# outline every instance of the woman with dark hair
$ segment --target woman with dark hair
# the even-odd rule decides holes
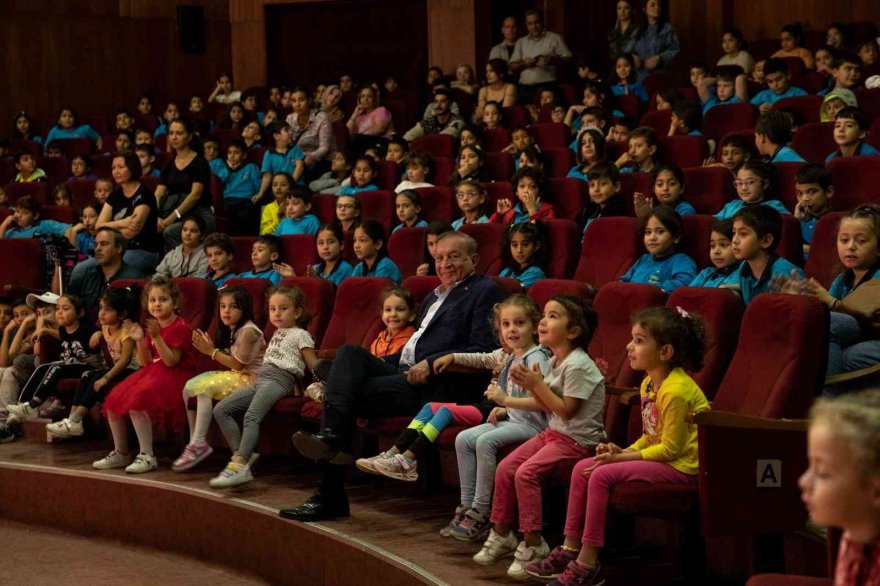
[[[15,147],[24,143],[24,141],[32,141],[42,145],[42,139],[39,135],[34,121],[30,115],[23,111],[15,115],[13,129],[11,135],[10,144]]]
[[[634,37],[637,27],[634,14],[635,10],[632,0],[618,0],[616,7],[616,19],[614,27],[609,31],[608,40],[610,51],[610,57],[612,62],[620,56],[631,52]]]
[[[286,119],[292,133],[294,145],[299,147],[304,155],[304,162],[306,167],[307,181],[316,177],[324,171],[323,166],[329,167],[329,157],[335,147],[333,138],[332,125],[325,112],[311,108],[309,96],[305,89],[297,87],[291,91],[291,104],[293,111]]]
[[[722,48],[724,55],[717,61],[717,66],[738,66],[742,68],[743,72],[747,75],[751,74],[755,63],[754,59],[746,50],[746,43],[742,32],[736,28],[732,27],[725,30],[722,35]]]
[[[784,25],[780,32],[780,41],[781,49],[776,52],[771,56],[774,58],[790,58],[794,57],[799,58],[804,62],[804,66],[808,69],[815,69],[815,60],[812,52],[802,46],[804,38],[802,23],[796,22]]]
[[[346,123],[347,128],[352,138],[352,147],[355,152],[363,151],[369,146],[380,144],[384,147],[389,139],[394,135],[394,127],[391,113],[383,106],[379,105],[379,92],[371,86],[365,86],[359,91],[356,108]]]
[[[181,243],[182,220],[191,215],[198,215],[204,223],[206,234],[215,231],[216,221],[211,206],[210,179],[211,173],[209,165],[201,152],[201,143],[195,135],[191,121],[184,119],[179,119],[169,123],[168,138],[169,147],[175,152],[175,158],[167,164],[161,175],[160,183],[156,190],[156,197],[159,213],[158,230],[163,233],[166,249],[170,250]]]
[[[632,50],[636,63],[639,68],[639,82],[649,74],[669,71],[674,58],[680,50],[680,46],[674,26],[666,19],[664,7],[661,0],[647,0],[644,9],[646,20],[635,35]]]
[[[479,89],[477,106],[474,112],[473,120],[478,123],[482,121],[483,110],[488,102],[495,101],[503,107],[515,106],[517,95],[516,85],[507,82],[508,63],[501,59],[491,59],[486,66],[486,85]]]

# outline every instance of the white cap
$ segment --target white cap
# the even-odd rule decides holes
[[[868,89],[875,89],[880,88],[880,75],[874,75],[870,77],[865,81],[865,87]]]
[[[39,302],[56,305],[60,296],[51,292],[46,292],[40,295],[32,294],[28,294],[26,298],[26,303],[31,309],[36,309],[36,303]]]

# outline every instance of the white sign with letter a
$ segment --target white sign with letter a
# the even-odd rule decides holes
[[[781,475],[782,461],[777,459],[758,459],[756,469],[756,485],[760,488],[777,488],[781,487],[782,476]]]

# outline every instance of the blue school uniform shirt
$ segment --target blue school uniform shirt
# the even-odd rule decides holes
[[[805,91],[798,87],[790,86],[786,91],[780,94],[775,93],[773,90],[767,89],[763,90],[757,94],[751,99],[750,103],[758,107],[759,107],[763,104],[774,104],[783,99],[808,95]]]
[[[158,169],[154,168],[152,169],[151,169],[149,173],[146,174],[146,176],[153,177],[161,177],[162,172]],[[210,167],[210,162],[209,165]]]
[[[704,116],[711,108],[718,106],[735,104],[744,102],[738,97],[734,95],[729,99],[725,101],[720,101],[715,93],[713,92],[703,105],[703,112]]]
[[[452,222],[452,228],[458,231],[465,222],[465,218],[462,217]],[[474,224],[484,224],[489,222],[488,217],[483,215],[473,222],[470,223]]]
[[[621,96],[629,94],[634,95],[642,102],[647,102],[649,98],[647,93],[642,83],[638,81],[633,83],[623,84],[618,83],[612,86],[611,89],[614,96]]]
[[[56,140],[74,139],[85,138],[96,142],[100,137],[98,134],[90,125],[85,124],[71,129],[63,129],[56,126],[51,129],[47,135],[46,140],[46,145]]]
[[[690,204],[684,200],[680,200],[678,204],[675,206],[674,211],[678,213],[681,216],[689,215],[693,215],[697,214],[697,210]]]
[[[709,288],[717,288],[722,286],[739,285],[739,266],[735,264],[729,267],[722,268],[710,267],[703,270],[694,278],[689,285],[690,287]]]
[[[583,172],[581,165],[576,165],[570,169],[566,177],[567,178],[572,178],[581,180],[585,182],[589,182],[588,174]]]
[[[273,269],[271,268],[266,270],[258,272],[250,271],[238,275],[239,278],[261,278],[269,280],[273,285],[277,285],[281,281],[283,277]]]
[[[355,195],[361,192],[378,190],[378,186],[371,184],[361,187],[349,184],[349,185],[341,187],[337,193],[337,196],[348,195]]]
[[[806,163],[806,160],[790,147],[786,145],[781,145],[773,155],[766,159],[766,162],[774,164],[779,163]]]
[[[676,288],[689,285],[697,274],[697,268],[695,262],[689,257],[682,253],[677,253],[661,258],[656,258],[650,254],[646,253],[639,258],[636,262],[619,280],[626,283],[640,283],[658,286],[667,293],[674,291]]]
[[[216,158],[208,162],[211,173],[220,177],[224,169],[228,169],[226,162],[222,159]]]
[[[851,269],[847,269],[836,277],[829,288],[829,294],[836,299],[841,300],[851,293],[857,286],[870,280],[876,279],[880,278],[880,263],[871,268],[857,285],[854,281],[854,274]]]
[[[742,262],[738,271],[740,292],[744,303],[748,304],[759,294],[767,292],[771,281],[773,277],[781,275],[789,278],[793,269],[802,280],[804,275],[802,270],[783,258],[773,254],[771,256],[763,274],[756,278],[751,271],[750,265],[745,261]]]
[[[516,270],[510,267],[506,267],[499,273],[498,277],[511,278],[516,279],[521,283],[522,287],[526,289],[537,281],[546,277],[545,271],[537,266],[532,265],[520,270]]]
[[[210,271],[204,278],[211,280],[214,284],[217,289],[220,289],[229,279],[240,277],[234,273],[230,272],[223,275],[219,277],[214,277],[214,272]]]
[[[274,235],[278,236],[302,234],[313,235],[317,234],[320,223],[317,217],[312,214],[307,214],[299,218],[283,218],[277,227]]]
[[[233,170],[226,163],[215,173],[224,185],[223,194],[223,199],[239,199],[248,200],[254,196],[259,190],[261,183],[261,175],[259,170],[254,163],[247,163]]]
[[[166,135],[168,128],[167,123],[163,120],[159,125],[154,132],[154,138],[162,135]]]
[[[49,235],[62,236],[71,226],[67,224],[53,220],[42,220],[26,228],[21,228],[14,224],[5,232],[5,238],[30,238]]]
[[[860,141],[852,156],[865,156],[876,157],[880,156],[880,152],[872,146],[862,141]],[[838,150],[833,152],[826,157],[825,162],[827,163],[839,157],[842,157],[841,152]]]
[[[424,220],[420,220],[414,225],[410,227],[413,227],[420,228],[429,226],[428,225],[428,223]],[[392,233],[393,233],[399,230],[404,227],[404,224],[400,224],[398,225],[392,229]]]
[[[298,146],[293,146],[284,153],[281,153],[276,150],[267,151],[264,156],[261,169],[260,174],[285,172],[292,175],[296,167],[296,162],[304,159],[304,154]],[[303,180],[301,177],[298,183],[302,184]]]
[[[347,277],[352,276],[353,268],[347,261],[340,259],[330,273],[325,273],[321,263],[313,265],[316,275],[321,278],[331,281],[337,288],[341,282]]]
[[[76,246],[81,255],[86,256],[93,256],[95,245],[95,235],[91,235],[84,230],[76,234]]]
[[[806,244],[811,244],[813,239],[814,233],[817,225],[820,218],[815,216],[810,215],[805,220],[799,220],[803,242]]]
[[[385,277],[391,279],[397,284],[401,282],[403,278],[396,264],[389,257],[383,257],[373,264],[372,269],[368,269],[364,261],[359,262],[354,268],[351,275],[353,277]]]
[[[723,207],[721,211],[714,216],[716,219],[721,220],[731,219],[739,210],[747,205],[742,200],[738,199],[729,202]],[[781,201],[773,199],[767,199],[755,204],[747,204],[750,205],[765,205],[774,209],[781,213],[790,215],[790,213]]]

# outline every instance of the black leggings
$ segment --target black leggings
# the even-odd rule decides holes
[[[118,375],[112,379],[99,391],[95,391],[94,386],[95,381],[104,376],[110,370],[105,368],[89,370],[81,376],[79,385],[76,390],[73,401],[73,407],[79,406],[90,409],[97,403],[103,400],[116,385],[123,380],[136,371],[130,368],[125,369]]]
[[[44,401],[54,389],[60,379],[65,378],[78,378],[85,373],[96,368],[88,364],[80,363],[66,363],[58,361],[38,366],[25,384],[20,396],[20,402],[29,402],[34,406]]]

